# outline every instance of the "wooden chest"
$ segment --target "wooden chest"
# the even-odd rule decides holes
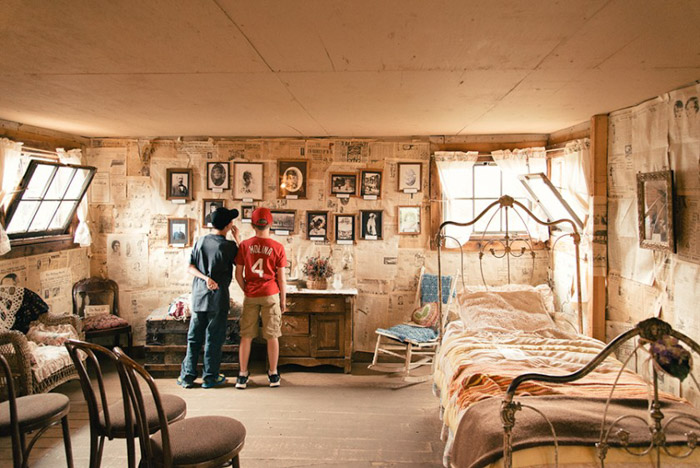
[[[346,373],[350,372],[351,366],[354,298],[357,290],[327,291],[302,290],[287,293],[287,310],[282,317],[282,336],[280,340],[280,364],[297,364],[307,366],[327,364],[342,367]]]
[[[145,368],[153,375],[159,377],[179,375],[181,364],[186,354],[189,320],[176,320],[167,315],[167,308],[157,309],[146,319]],[[239,326],[240,312],[240,307],[228,316],[226,338],[222,354],[221,371],[228,374],[239,369],[238,360],[238,352],[240,340]],[[203,351],[199,355],[198,368],[201,375]]]

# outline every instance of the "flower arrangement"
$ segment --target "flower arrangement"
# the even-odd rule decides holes
[[[691,365],[690,353],[686,349],[681,346],[676,338],[668,335],[665,335],[657,341],[650,344],[650,350],[655,362],[666,372],[682,381],[689,374]]]
[[[304,262],[302,269],[303,273],[311,280],[316,280],[325,279],[333,275],[334,271],[330,261],[330,257],[322,257],[319,255],[307,257]]]

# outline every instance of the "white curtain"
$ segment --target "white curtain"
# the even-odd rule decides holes
[[[2,186],[0,189],[0,197],[2,209],[6,210],[16,187],[22,175],[23,169],[22,143],[18,143],[3,137],[0,141],[0,174],[2,174]],[[3,255],[10,251],[10,242],[4,227],[0,223],[0,255]]]
[[[443,199],[442,204],[443,220],[447,221],[466,222],[471,220],[474,215],[471,210],[471,204],[465,201],[459,202],[459,198],[466,198],[470,195],[464,191],[470,184],[465,184],[465,180],[471,180],[472,174],[472,168],[478,157],[478,152],[471,152],[435,152],[434,156],[442,188]],[[458,246],[453,239],[446,239],[445,247],[454,248],[467,242],[472,232],[472,226],[466,227],[448,226],[444,231],[445,235],[455,238],[459,244]]]
[[[589,212],[589,201],[591,194],[587,175],[590,173],[590,140],[584,139],[570,142],[566,145],[562,170],[562,180],[563,196],[584,223]]]
[[[74,242],[84,247],[90,246],[92,242],[91,234],[88,223],[88,204],[87,195],[85,195],[82,200],[76,212],[79,220],[79,223],[74,236]],[[60,147],[57,151],[61,163],[65,164],[82,165],[82,154],[80,149],[74,149],[67,152]]]
[[[525,192],[518,178],[519,175],[534,173],[546,173],[546,153],[544,148],[525,148],[527,149],[505,150],[500,150],[492,152],[492,156],[494,161],[502,171],[504,186],[504,193],[514,196],[523,196]],[[523,219],[527,222],[528,228],[533,239],[544,240],[548,239],[549,233],[547,228],[535,222],[526,215],[523,215]],[[539,207],[534,207],[532,212],[541,219],[546,220],[546,217]]]

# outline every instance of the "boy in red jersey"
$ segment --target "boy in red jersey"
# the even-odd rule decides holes
[[[240,369],[235,388],[245,389],[249,378],[248,365],[252,341],[258,335],[258,317],[262,315],[263,329],[263,336],[267,341],[267,349],[269,365],[268,376],[270,387],[280,387],[280,378],[277,368],[279,353],[279,343],[278,339],[281,335],[281,315],[285,312],[286,296],[286,279],[285,274],[286,254],[282,244],[270,238],[270,227],[273,218],[268,208],[257,208],[252,215],[251,223],[256,232],[255,236],[241,243],[236,258],[236,279],[245,296],[240,324],[241,343],[239,349]]]

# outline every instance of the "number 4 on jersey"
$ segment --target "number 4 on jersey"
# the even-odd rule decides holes
[[[264,273],[263,266],[263,258],[259,258],[253,265],[251,268],[251,271],[256,274],[261,278],[263,278]]]

